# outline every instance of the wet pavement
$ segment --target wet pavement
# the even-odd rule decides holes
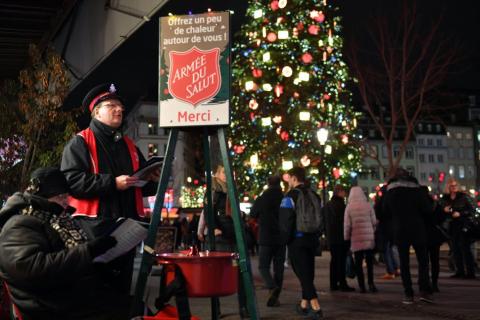
[[[434,294],[434,304],[427,304],[419,301],[416,295],[414,305],[402,305],[403,291],[400,278],[389,280],[380,279],[385,271],[384,264],[375,265],[375,283],[379,291],[378,293],[340,292],[329,292],[329,253],[325,252],[323,256],[316,258],[316,265],[315,282],[325,319],[446,319],[467,320],[480,319],[480,280],[450,279],[451,272],[447,269],[447,259],[441,259],[441,270],[439,282],[440,293]],[[264,288],[258,270],[258,258],[254,255],[251,259],[258,308],[260,319],[305,319],[295,313],[295,305],[299,302],[301,295],[299,282],[290,267],[285,270],[283,290],[280,296],[280,307],[266,307],[269,291]],[[220,297],[222,319],[230,320],[239,319],[237,296]],[[203,319],[211,319],[210,309],[211,305],[209,298],[190,298],[190,306],[193,314]],[[411,259],[412,280],[415,285],[417,281],[417,274],[415,258],[412,254]],[[356,279],[348,279],[349,285],[357,288]],[[414,289],[418,293],[416,285]],[[444,257],[447,252],[443,252]]]

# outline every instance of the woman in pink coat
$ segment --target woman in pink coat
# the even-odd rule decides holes
[[[369,291],[374,292],[378,291],[373,282],[373,249],[375,244],[374,233],[376,224],[376,220],[374,211],[367,199],[363,191],[360,187],[356,186],[350,190],[347,206],[345,210],[344,225],[344,240],[351,240],[351,250],[354,254],[355,269],[360,291],[365,294],[366,290],[362,265],[364,258],[366,259]]]

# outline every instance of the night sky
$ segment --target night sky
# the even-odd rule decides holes
[[[108,82],[115,82],[126,101],[127,107],[132,107],[139,99],[153,101],[157,100],[158,46],[158,17],[166,15],[170,12],[177,14],[199,13],[206,12],[208,8],[217,11],[230,9],[236,11],[232,18],[232,34],[239,29],[242,23],[246,23],[245,14],[248,2],[244,0],[171,0],[151,20],[142,27],[123,45],[114,52],[94,73],[89,76],[74,90],[65,103],[67,109],[72,107],[79,106],[83,97],[88,90],[99,83]],[[430,18],[443,14],[443,23],[441,27],[442,36],[452,39],[452,46],[455,42],[461,46],[461,61],[454,67],[446,82],[446,87],[450,90],[465,92],[480,91],[480,1],[470,0],[417,0],[419,14],[427,26]],[[366,36],[368,28],[367,22],[379,15],[385,15],[394,21],[399,15],[394,6],[400,0],[328,0],[338,5],[340,14],[343,18],[343,27],[344,45],[347,49],[351,43],[350,39],[356,39],[360,49],[367,49],[370,45]]]

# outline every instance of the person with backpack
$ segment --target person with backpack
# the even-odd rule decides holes
[[[288,252],[293,270],[300,282],[302,290],[302,298],[300,302],[296,307],[296,311],[301,315],[313,319],[318,319],[323,318],[323,313],[317,295],[314,283],[315,261],[315,253],[319,243],[319,236],[323,230],[324,225],[321,210],[321,201],[318,195],[305,185],[306,178],[304,169],[300,167],[294,167],[288,171],[289,177],[288,184],[290,190],[282,200],[280,207],[280,230],[282,239],[288,246]]]

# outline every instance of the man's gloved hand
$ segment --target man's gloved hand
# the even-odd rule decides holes
[[[113,237],[109,235],[107,236],[103,236],[90,241],[86,244],[89,250],[92,257],[94,258],[104,253],[108,250],[116,245],[117,241],[114,237]]]

